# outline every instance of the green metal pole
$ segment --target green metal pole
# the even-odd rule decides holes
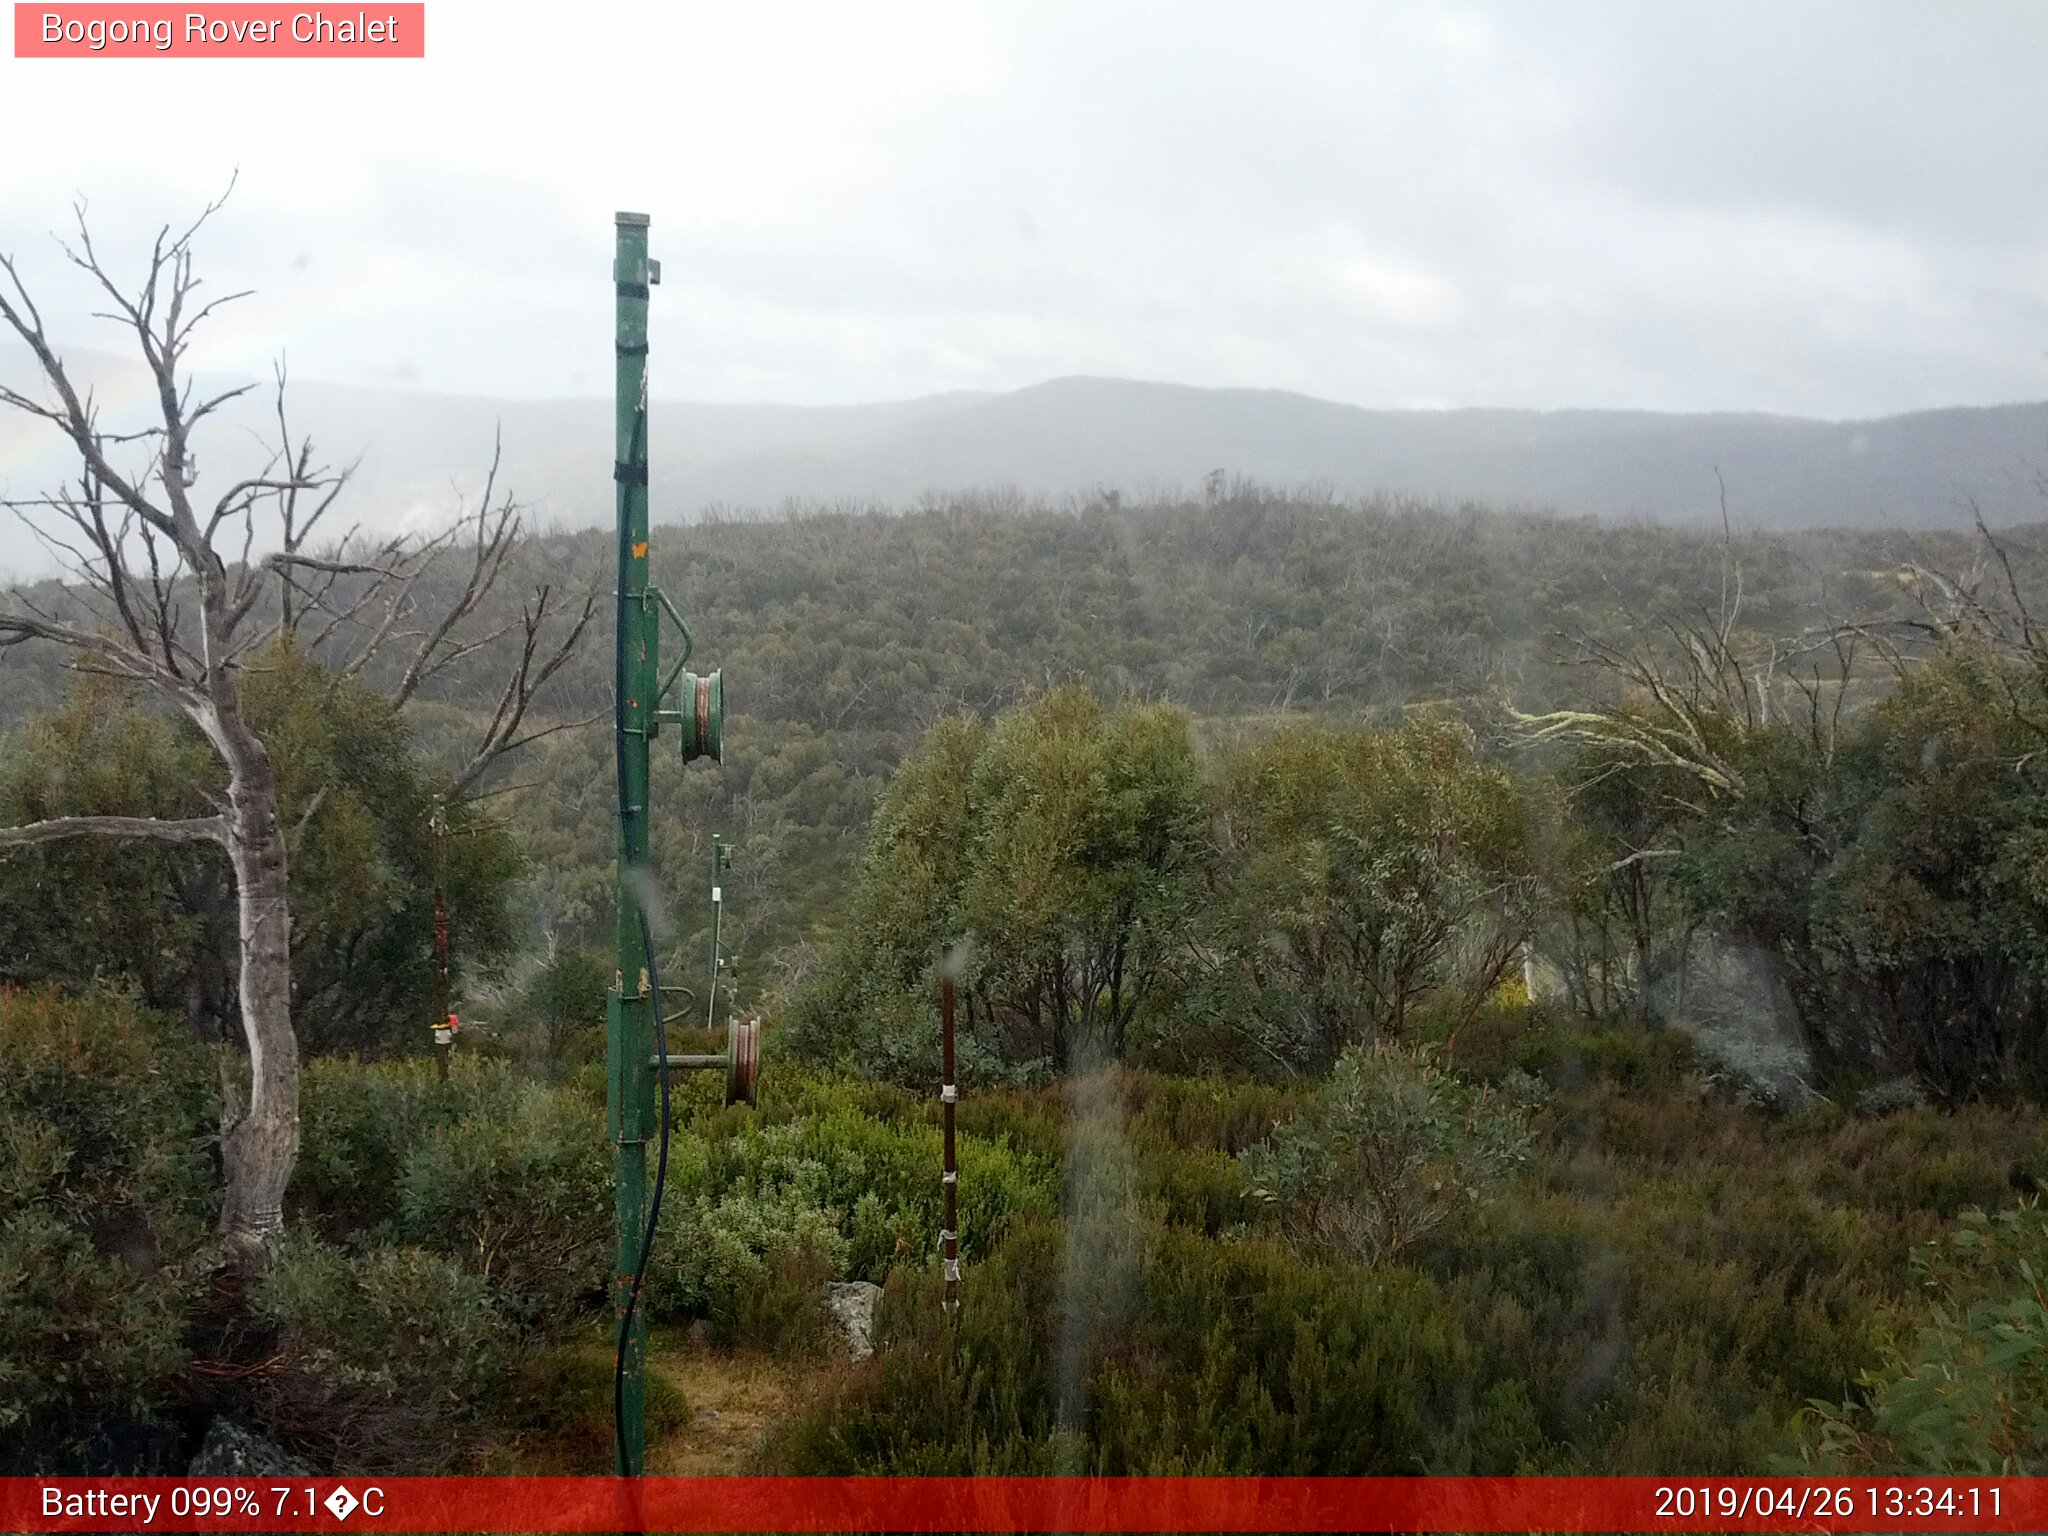
[[[647,1192],[647,1144],[655,1124],[651,990],[639,914],[647,888],[649,853],[649,744],[658,687],[658,616],[648,599],[648,526],[646,365],[649,280],[647,214],[621,212],[615,216],[617,605],[615,725],[620,828],[616,900],[616,971],[608,1002],[608,1129],[616,1146],[616,1257],[613,1289],[616,1318],[623,1320],[644,1235]],[[637,1312],[621,1348],[622,1389],[616,1468],[637,1475],[644,1466],[645,1324]]]

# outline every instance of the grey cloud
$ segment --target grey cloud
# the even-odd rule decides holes
[[[450,22],[447,50],[394,88],[394,117],[358,149],[346,128],[270,114],[275,134],[305,147],[303,174],[282,183],[273,162],[252,171],[204,251],[211,272],[262,293],[220,354],[237,367],[283,347],[302,376],[529,398],[602,392],[606,374],[608,217],[615,199],[647,207],[670,276],[658,309],[657,388],[673,396],[825,403],[1024,384],[1073,371],[1296,389],[1356,403],[1760,409],[1838,416],[2042,396],[2048,339],[2048,12],[2034,5],[1842,3],[1298,4],[1007,5],[953,11],[986,47],[956,69],[906,69],[891,92],[802,52],[818,29],[788,15],[731,61],[676,52],[712,28],[712,7],[665,10],[660,48],[606,53],[505,24],[498,56]],[[84,125],[63,166],[0,168],[0,246],[23,247],[61,214],[60,185],[89,189],[114,242],[184,208],[134,168],[135,131],[114,118]],[[863,25],[889,49],[917,50],[932,19],[878,8]],[[692,117],[706,80],[729,66],[760,83]],[[219,125],[191,153],[233,163]]]

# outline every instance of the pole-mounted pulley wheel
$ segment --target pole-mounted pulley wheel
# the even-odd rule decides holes
[[[680,729],[680,754],[684,763],[704,758],[722,763],[722,729],[724,712],[722,668],[706,674],[683,673],[681,706],[676,712]]]
[[[727,1073],[725,1100],[727,1105],[744,1104],[752,1106],[757,1102],[759,1055],[760,1021],[731,1019],[728,1030]]]

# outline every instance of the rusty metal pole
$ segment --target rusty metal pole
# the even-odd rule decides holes
[[[439,1077],[446,1080],[449,1069],[448,1064],[454,1038],[448,1022],[452,1014],[449,967],[449,916],[443,886],[437,883],[434,890],[436,954],[436,1001],[437,1015],[434,1034],[438,1048],[435,1052]]]
[[[445,804],[436,796],[430,822],[435,847],[435,884],[433,892],[435,924],[436,987],[435,998],[436,1014],[431,1028],[439,1079],[446,1080],[449,1074],[449,1061],[455,1039],[450,977],[449,911],[445,895],[447,822]]]
[[[943,1223],[941,1233],[944,1282],[943,1305],[948,1317],[957,1315],[959,1276],[957,1191],[958,1183],[955,1138],[955,1119],[957,1100],[955,1049],[955,981],[950,974],[942,979],[942,1077],[941,1094],[943,1133]]]

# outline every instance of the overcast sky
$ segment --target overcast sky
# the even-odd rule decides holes
[[[1667,4],[1067,3],[801,6],[429,0],[426,61],[0,61],[0,102],[16,131],[0,166],[0,247],[18,254],[67,341],[105,344],[62,282],[46,232],[85,194],[104,248],[128,252],[154,223],[188,214],[239,170],[239,189],[200,249],[216,283],[260,291],[212,331],[206,365],[252,370],[283,349],[302,378],[526,397],[603,394],[608,387],[611,212],[648,210],[666,275],[655,309],[655,393],[673,398],[831,403],[1022,385],[1069,372],[1294,389],[1358,404],[1757,409],[1836,417],[2048,397],[2048,4]]]

